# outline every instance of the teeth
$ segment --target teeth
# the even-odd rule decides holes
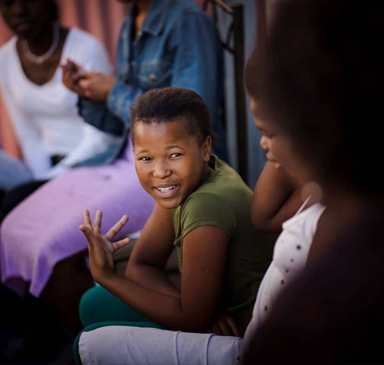
[[[176,187],[174,186],[170,186],[172,187],[162,188],[155,188],[161,192],[167,192],[174,189]]]

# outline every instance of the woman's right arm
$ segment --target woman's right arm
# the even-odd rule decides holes
[[[275,163],[267,162],[256,184],[252,200],[251,211],[251,220],[255,228],[263,231],[274,232],[281,232],[282,228],[282,223],[293,216],[298,210],[302,204],[302,200],[300,194],[300,189],[296,181],[280,167],[276,167]]]
[[[137,241],[129,259],[125,275],[127,278],[147,288],[166,294],[180,297],[181,293],[172,283],[169,279],[164,270],[165,265],[174,248],[174,237],[175,239],[171,209],[165,209],[156,204],[154,209],[151,215],[147,221]]]

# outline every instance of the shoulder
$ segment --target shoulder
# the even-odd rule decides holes
[[[242,216],[244,211],[249,212],[252,196],[252,191],[244,182],[235,170],[227,164],[216,157],[212,155],[212,159],[215,163],[215,170],[207,182],[203,184],[194,192],[188,197],[183,206],[182,211],[182,220],[187,221],[191,219],[214,219],[225,222],[231,226],[235,226],[239,217]]]
[[[0,62],[3,64],[9,60],[12,62],[16,54],[15,51],[17,37],[12,37],[11,39],[7,41],[4,45],[0,47]]]
[[[190,210],[194,208],[201,209],[201,207],[207,208],[204,210],[210,211],[214,211],[218,209],[225,208],[230,208],[230,205],[223,195],[216,192],[212,189],[211,191],[207,190],[198,191],[190,195],[186,201],[183,207],[183,211]]]
[[[326,208],[323,204],[319,203],[315,203],[303,211],[283,223],[283,232],[284,234],[296,237],[300,237],[302,243],[309,247],[311,246],[312,242],[321,222],[321,218]]]
[[[208,181],[200,186],[192,195],[192,197],[201,194],[208,195],[212,197],[215,196],[217,201],[219,198],[222,203],[231,207],[235,212],[239,213],[245,210],[250,210],[250,206],[252,199],[252,191],[245,183],[238,173],[226,163],[222,161],[212,154],[211,161],[212,162],[214,157],[215,169]]]
[[[103,48],[101,41],[99,40],[93,35],[88,32],[83,30],[76,27],[71,27],[68,34],[67,38],[68,46],[71,47],[81,47],[84,52],[84,47],[86,50],[91,49],[98,49]]]
[[[293,225],[307,225],[311,224],[316,226],[322,214],[326,208],[323,204],[319,203],[315,203],[304,210],[300,212],[296,213],[297,214],[283,223],[283,228],[288,228]]]
[[[201,185],[188,197],[187,201],[192,200],[205,200],[203,199],[213,200],[227,204],[231,201],[231,195],[244,191],[250,194],[251,199],[252,192],[248,186],[244,182],[238,173],[224,161],[220,160],[217,156],[212,154],[210,158],[209,165],[213,170],[206,182]]]
[[[91,34],[85,31],[75,27],[71,27],[68,34],[65,47],[65,56],[73,60],[89,71],[101,72],[106,73],[110,73],[111,69],[110,64],[109,57],[107,52],[101,41]]]
[[[231,198],[235,192],[241,189],[241,181],[235,180],[236,182],[231,181],[232,170],[228,165],[221,165],[220,161],[216,158],[216,169],[206,183],[202,184],[199,188],[188,197],[183,206],[182,210],[184,218],[188,216],[195,216],[201,218],[215,217],[220,219],[233,221],[236,220],[236,215]],[[239,185],[235,184],[240,181]]]
[[[303,224],[305,224],[309,227],[311,227],[313,231],[315,231],[323,213],[326,208],[326,206],[321,203],[317,202],[306,209],[299,215],[302,216],[302,220]]]
[[[10,70],[14,69],[14,67],[17,61],[16,56],[17,58],[16,45],[16,37],[13,37],[3,45],[0,49],[0,81],[5,80],[10,74]]]
[[[225,200],[232,200],[233,196],[239,197],[242,196],[246,200],[251,201],[252,197],[252,191],[237,172],[237,171],[230,166],[225,162],[221,160],[216,156],[212,155],[211,159],[215,164],[215,171],[213,176],[207,183],[202,185],[197,191],[211,191],[222,197]]]
[[[184,236],[197,227],[210,225],[219,227],[230,236],[232,235],[236,228],[237,224],[237,216],[235,212],[227,201],[213,192],[197,192],[199,193],[192,194],[183,205],[181,212],[180,222]]]

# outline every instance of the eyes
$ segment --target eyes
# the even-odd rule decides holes
[[[138,161],[141,161],[148,162],[152,160],[152,158],[147,156],[142,157],[138,158]],[[175,158],[179,157],[183,155],[180,153],[173,153],[167,158],[172,159],[177,159]]]

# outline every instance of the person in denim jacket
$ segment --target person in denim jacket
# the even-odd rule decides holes
[[[227,157],[221,110],[223,97],[223,53],[220,38],[214,23],[210,16],[201,9],[198,4],[190,0],[141,0],[134,3],[128,16],[122,24],[118,43],[115,76],[96,73],[84,73],[80,67],[69,60],[65,70],[64,81],[66,85],[81,96],[79,100],[79,112],[86,122],[102,130],[122,137],[119,145],[112,146],[108,151],[85,163],[98,165],[102,163],[109,163],[115,159],[121,151],[129,133],[130,126],[129,109],[137,97],[150,89],[171,86],[177,86],[195,90],[204,100],[208,106],[212,117],[214,130],[219,138],[215,151],[224,161]]]

